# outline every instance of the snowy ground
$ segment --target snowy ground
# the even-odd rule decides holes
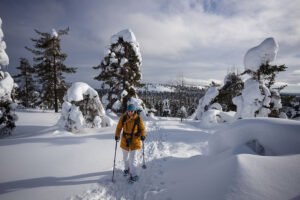
[[[74,135],[65,131],[59,131],[55,125],[60,115],[51,112],[29,111],[18,112],[19,119],[16,131],[12,137],[5,138],[0,140],[0,200],[65,199],[79,200],[116,199],[173,199],[273,199],[282,199],[293,200],[300,199],[300,123],[295,121],[272,119],[255,119],[241,120],[232,124],[225,124],[206,128],[196,121],[185,121],[181,123],[179,119],[171,118],[160,118],[156,121],[147,122],[148,137],[146,141],[146,159],[147,169],[139,168],[140,181],[130,186],[120,172],[123,168],[120,149],[118,147],[115,183],[111,182],[113,158],[115,142],[113,139],[114,127],[95,130],[85,130],[83,134]],[[265,147],[267,151],[267,156],[259,156],[243,144],[250,139],[258,139]],[[141,155],[138,156],[141,164]]]

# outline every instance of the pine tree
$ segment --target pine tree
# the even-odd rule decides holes
[[[34,44],[34,49],[26,47],[26,49],[33,53],[35,57],[34,58],[35,63],[34,68],[38,78],[38,82],[42,85],[40,89],[42,103],[46,106],[51,109],[55,108],[55,112],[58,112],[59,104],[63,103],[63,97],[67,88],[67,84],[65,81],[64,73],[76,73],[76,68],[68,67],[63,63],[67,57],[67,54],[61,52],[61,47],[60,43],[61,41],[60,37],[63,35],[67,35],[69,31],[69,28],[56,32],[54,29],[52,34],[46,32],[42,32],[35,30],[39,37],[38,39],[31,39]]]
[[[242,75],[244,74],[248,74],[252,76],[255,79],[259,81],[263,81],[266,86],[270,89],[274,84],[275,82],[276,75],[280,72],[286,71],[286,68],[288,68],[284,65],[278,65],[280,66],[274,65],[270,65],[269,62],[265,62],[267,63],[262,64],[257,71],[253,71],[249,70],[249,69],[242,73]]]
[[[236,111],[236,105],[233,104],[232,99],[237,96],[240,95],[243,88],[244,83],[243,82],[239,75],[238,75],[233,72],[230,72],[226,77],[224,82],[224,86],[219,90],[219,93],[212,103],[218,102],[222,107],[223,111]]]
[[[21,101],[22,105],[26,107],[34,106],[35,104],[34,99],[35,101],[35,89],[33,77],[34,69],[26,58],[20,58],[20,64],[17,68],[20,72],[20,73],[14,76],[13,76],[15,80],[18,84],[17,93],[17,99]]]
[[[139,46],[132,31],[130,30],[125,30],[118,33],[112,37],[118,38],[116,40],[112,40],[111,44],[108,49],[107,53],[103,59],[100,65],[99,65],[93,69],[100,69],[101,71],[99,75],[95,77],[96,80],[101,81],[101,89],[105,89],[109,88],[107,95],[108,104],[105,109],[111,109],[117,112],[124,112],[126,109],[128,99],[132,97],[137,97],[137,94],[135,88],[141,85],[141,73],[140,68],[141,62],[141,58],[139,50]],[[122,106],[118,110],[114,105],[120,98],[122,101]],[[126,40],[128,39],[121,34],[126,34],[135,40]]]
[[[287,66],[283,65],[278,65],[280,66],[274,65],[270,65],[269,62],[265,62],[267,63],[262,64],[257,71],[246,70],[246,71],[241,74],[247,74],[251,75],[254,79],[260,82],[260,84],[264,84],[270,91],[271,95],[270,96],[271,100],[270,105],[266,108],[270,109],[269,117],[279,117],[280,113],[280,110],[282,106],[281,103],[281,99],[279,93],[286,85],[282,86],[278,88],[272,88],[275,82],[276,75],[280,72],[286,71]],[[260,88],[262,93],[264,93],[264,89]]]

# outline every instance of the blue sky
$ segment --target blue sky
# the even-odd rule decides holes
[[[68,54],[66,64],[71,66],[78,67],[78,73],[68,79],[72,81],[84,81],[97,88],[99,83],[92,78],[99,73],[90,67],[100,64],[104,49],[108,44],[112,35],[126,28],[130,28],[135,34],[137,39],[140,44],[143,61],[141,69],[144,82],[152,82],[167,83],[174,82],[180,76],[185,77],[186,81],[192,83],[206,84],[212,80],[216,80],[222,82],[228,70],[233,69],[243,70],[243,57],[248,49],[259,44],[267,37],[273,37],[279,42],[279,50],[277,58],[274,64],[284,64],[288,67],[287,71],[282,73],[278,77],[276,81],[289,84],[291,89],[299,91],[300,85],[300,0],[291,1],[277,0],[182,0],[127,0],[89,0],[85,1],[79,0],[0,0],[0,16],[3,22],[2,27],[4,34],[4,40],[7,44],[6,51],[10,58],[10,64],[7,70],[15,74],[15,68],[19,63],[19,57],[26,57],[31,61],[32,55],[24,49],[24,46],[32,46],[30,39],[36,37],[34,29],[50,33],[53,28],[60,29],[70,26],[70,33],[62,38],[62,50]]]

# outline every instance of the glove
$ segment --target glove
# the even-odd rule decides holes
[[[141,141],[143,141],[147,138],[144,136],[142,136],[140,137]]]
[[[118,142],[120,138],[117,136],[115,136],[115,141],[117,141]]]

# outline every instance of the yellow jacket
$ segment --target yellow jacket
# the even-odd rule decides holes
[[[131,119],[129,119],[129,116],[125,112],[120,118],[117,125],[115,135],[116,136],[120,138],[120,136],[122,129],[123,129],[121,141],[120,146],[123,149],[128,151],[132,150],[136,150],[141,149],[142,146],[140,136],[145,136],[145,130],[144,123],[141,117],[139,116],[135,113]],[[127,145],[126,140],[129,141],[131,137],[131,133],[133,128],[134,123],[137,118],[138,117],[139,117],[140,125],[140,133],[138,133],[138,125],[136,124],[134,128],[133,134],[131,142],[129,146]],[[126,115],[126,120],[123,124],[123,116]]]

